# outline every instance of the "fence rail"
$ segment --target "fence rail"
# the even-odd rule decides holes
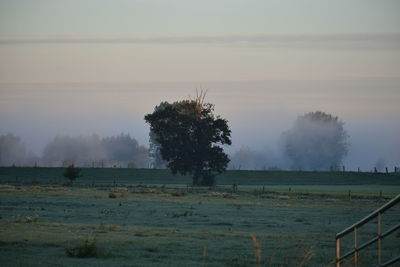
[[[381,224],[381,217],[383,213],[397,204],[400,203],[400,194],[381,207],[377,209],[364,218],[342,231],[336,234],[336,267],[340,267],[341,262],[345,259],[353,255],[354,255],[354,263],[356,267],[358,264],[358,255],[360,251],[364,249],[377,242],[378,243],[377,260],[377,266],[388,266],[400,260],[400,255],[383,263],[382,262],[382,251],[381,240],[397,230],[400,229],[400,223],[394,226],[388,230],[382,233]],[[373,219],[377,217],[377,233],[375,237],[366,242],[362,244],[358,244],[358,229]],[[340,239],[349,234],[354,233],[354,248],[342,256],[340,252]]]

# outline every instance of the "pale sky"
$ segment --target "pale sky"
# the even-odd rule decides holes
[[[1,35],[65,35],[86,34],[105,35],[128,34],[149,36],[154,35],[188,35],[270,33],[361,33],[398,32],[400,3],[396,0],[385,0],[381,1],[371,0],[290,0],[249,0],[245,1],[229,0],[208,0],[198,1],[176,0],[124,0],[109,1],[103,0],[1,0]]]
[[[176,0],[109,1],[93,0],[0,0],[0,83],[93,82],[172,82],[191,81],[195,82],[284,79],[329,79],[387,77],[398,77],[400,66],[400,1],[353,0],[253,1],[213,0],[198,1]]]
[[[396,0],[292,0],[261,1],[207,0],[200,1],[178,0],[107,1],[95,0],[0,0],[0,134],[11,132],[21,136],[33,150],[39,153],[47,140],[56,134],[90,134],[94,132],[105,135],[129,132],[143,144],[147,143],[148,128],[143,121],[143,115],[150,112],[162,100],[180,100],[195,92],[195,87],[209,88],[208,100],[216,104],[216,110],[230,121],[234,140],[233,151],[243,146],[258,148],[275,147],[280,133],[288,128],[298,115],[319,109],[338,116],[345,122],[353,144],[346,162],[352,166],[370,166],[381,157],[391,164],[400,165],[400,29],[400,1]]]

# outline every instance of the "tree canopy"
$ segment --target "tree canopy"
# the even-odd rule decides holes
[[[228,156],[224,153],[223,149],[220,145],[231,145],[230,132],[227,120],[214,115],[214,105],[208,103],[204,103],[200,97],[195,100],[188,100],[178,101],[171,104],[167,102],[162,102],[163,108],[156,107],[154,112],[145,116],[146,122],[150,124],[150,129],[156,142],[160,144],[160,151],[162,158],[168,162],[167,167],[171,170],[173,174],[179,173],[183,175],[193,174],[193,185],[213,185],[215,174],[225,171],[229,160]]]
[[[335,168],[341,164],[343,157],[348,153],[348,145],[347,141],[348,135],[343,126],[345,124],[336,117],[321,111],[311,112],[297,118],[292,128],[282,134],[282,139],[285,153],[291,160],[295,169],[312,170],[325,170]]]

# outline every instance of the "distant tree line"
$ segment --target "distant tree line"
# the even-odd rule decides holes
[[[0,135],[0,166],[24,165],[32,166],[41,159],[35,155],[27,150],[25,145],[22,141],[21,138],[10,133],[4,135]]]
[[[272,151],[264,149],[254,150],[247,147],[242,147],[225,158],[222,148],[215,144],[223,144],[231,142],[229,138],[224,139],[220,138],[221,134],[231,133],[225,121],[213,116],[213,105],[201,103],[195,100],[185,100],[172,103],[162,102],[154,108],[154,113],[146,115],[146,120],[151,124],[149,148],[138,144],[136,139],[127,134],[108,137],[100,137],[96,134],[88,136],[72,136],[58,135],[48,142],[41,156],[36,155],[28,150],[20,137],[10,134],[0,135],[0,166],[68,166],[73,165],[83,167],[121,167],[144,168],[165,168],[185,162],[184,166],[189,166],[188,162],[196,161],[201,163],[197,176],[212,177],[208,172],[214,169],[221,170],[225,168],[237,170],[277,170],[281,169],[304,170],[319,170],[346,171],[343,161],[349,150],[348,135],[344,127],[344,122],[337,117],[320,111],[307,113],[297,118],[290,129],[282,133],[279,143],[281,151]],[[389,169],[385,160],[381,158],[367,171],[378,172],[399,172],[399,167],[393,167]],[[223,157],[220,169],[210,163],[217,162]],[[160,141],[164,142],[164,156],[162,152],[163,148]],[[186,151],[187,155],[181,156],[182,151]],[[198,109],[200,113],[189,112]],[[194,172],[189,167],[186,172]],[[215,150],[219,152],[209,152]]]
[[[121,134],[117,136],[105,137],[102,138],[97,135],[83,136],[65,136],[59,135],[55,137],[45,146],[42,157],[38,157],[27,151],[25,145],[20,138],[12,134],[0,135],[0,166],[10,166],[14,165],[21,166],[33,166],[37,165],[44,166],[68,166],[72,164],[85,167],[120,167],[147,168],[149,163],[149,153],[147,148],[139,144],[136,139],[132,138],[129,134]]]
[[[344,123],[338,118],[324,112],[318,111],[307,113],[298,117],[294,122],[292,128],[282,133],[279,144],[283,155],[278,157],[271,151],[257,151],[244,147],[232,154],[229,168],[234,169],[273,170],[277,170],[281,168],[289,168],[295,170],[342,170],[342,160],[347,154],[349,145],[347,141],[348,135],[344,128]]]

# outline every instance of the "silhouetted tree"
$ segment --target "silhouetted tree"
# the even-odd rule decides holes
[[[348,153],[348,145],[347,141],[348,135],[343,126],[344,123],[332,115],[319,111],[315,112],[311,112],[297,118],[292,128],[282,134],[282,138],[285,154],[293,161],[293,168],[307,170],[328,170],[333,166],[337,166],[341,164],[343,157]]]
[[[216,173],[220,173],[226,170],[229,159],[218,144],[231,144],[230,136],[231,132],[228,126],[227,121],[213,114],[214,106],[208,103],[204,104],[204,95],[200,94],[195,100],[185,100],[172,103],[173,104],[166,103],[164,109],[157,109],[151,114],[145,115],[145,120],[150,124],[151,130],[155,135],[155,139],[160,145],[160,151],[162,158],[168,162],[167,167],[171,170],[173,174],[179,173],[183,175],[188,174],[193,174],[193,185],[213,185],[215,182],[214,178]]]
[[[69,179],[70,181],[71,186],[73,182],[74,181],[76,180],[76,178],[82,177],[81,170],[80,168],[74,167],[73,163],[72,165],[68,166],[64,171],[63,176]]]

